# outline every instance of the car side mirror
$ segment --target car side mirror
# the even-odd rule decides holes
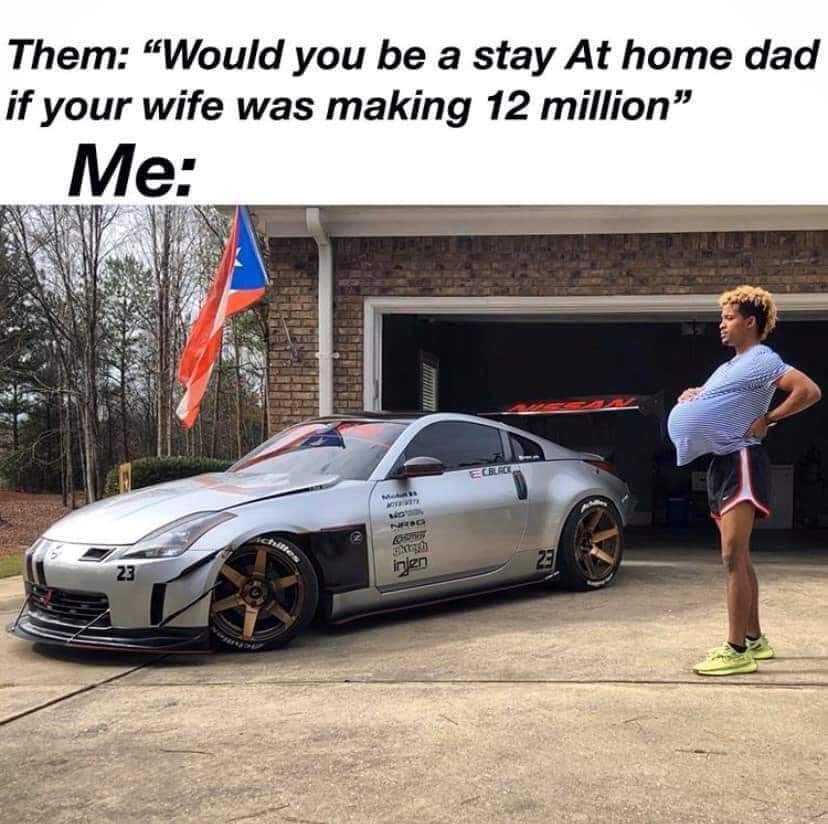
[[[441,475],[445,472],[444,464],[438,459],[432,457],[422,456],[412,458],[406,461],[403,465],[399,473],[398,477],[407,478],[412,478]]]

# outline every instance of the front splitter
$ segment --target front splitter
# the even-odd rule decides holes
[[[41,619],[26,608],[15,622],[8,625],[7,632],[27,641],[65,647],[114,651],[155,653],[208,652],[211,648],[209,627],[182,628],[176,627],[126,629],[114,627],[95,629],[76,628]]]

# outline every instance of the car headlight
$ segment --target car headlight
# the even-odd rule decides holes
[[[179,556],[208,531],[218,525],[236,517],[235,515],[227,512],[202,512],[186,516],[149,533],[120,557],[124,559],[138,559],[165,558]]]

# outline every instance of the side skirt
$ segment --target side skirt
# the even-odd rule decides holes
[[[327,622],[331,625],[338,626],[369,617],[387,614],[469,598],[491,593],[523,588],[553,581],[558,578],[560,574],[557,570],[542,578],[510,585],[485,588],[449,596],[363,612],[338,619],[332,619]]]
[[[448,583],[465,583],[478,577],[486,576],[504,570],[508,565],[508,563],[478,569],[458,575],[456,573],[407,583],[377,586],[378,591],[383,594],[400,592],[426,588],[439,584]]]

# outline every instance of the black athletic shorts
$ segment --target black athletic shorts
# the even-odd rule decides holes
[[[754,445],[726,455],[714,455],[708,468],[707,477],[708,500],[712,517],[717,520],[725,513],[741,502],[748,501],[753,504],[758,519],[770,517],[770,464],[768,456],[763,446]]]

